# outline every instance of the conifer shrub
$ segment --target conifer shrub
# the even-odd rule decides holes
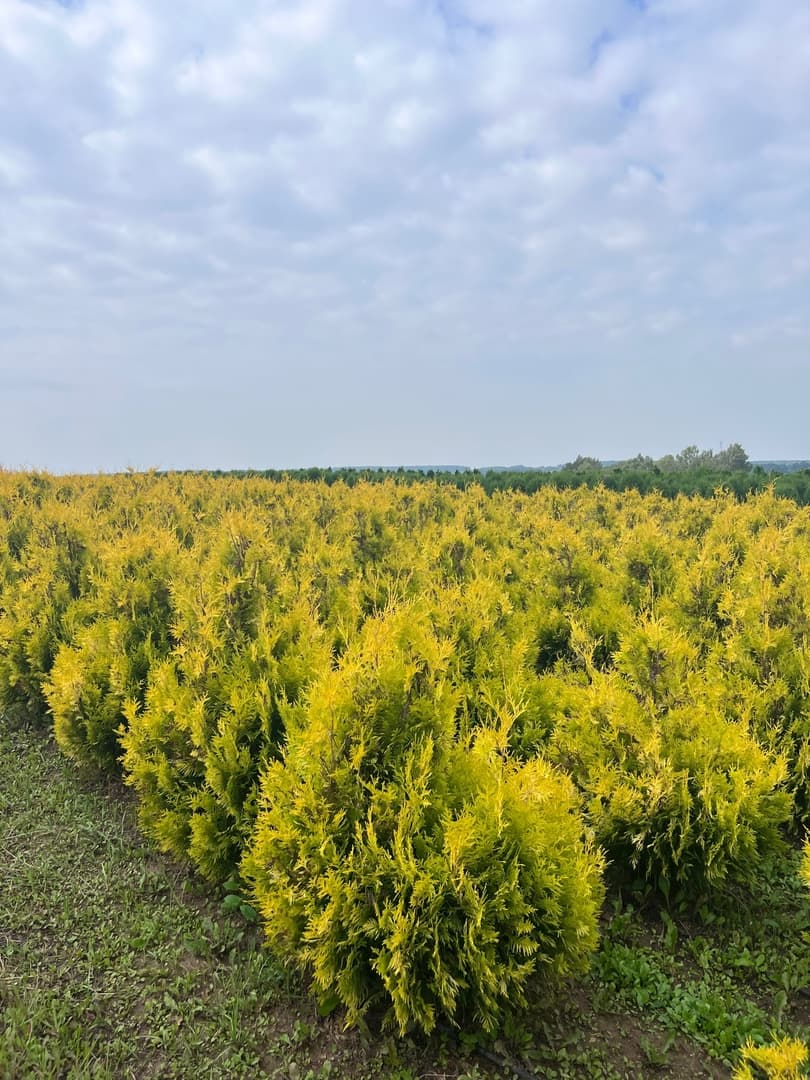
[[[0,713],[7,721],[44,723],[47,716],[45,686],[61,641],[65,638],[65,617],[80,596],[88,557],[88,548],[81,524],[59,506],[43,511],[28,534],[19,553],[18,566],[5,583],[0,606]]]
[[[740,1060],[733,1073],[733,1080],[800,1080],[808,1075],[808,1064],[810,1064],[810,1048],[801,1040],[785,1037],[769,1045],[757,1046],[750,1041],[742,1048]]]
[[[592,948],[600,859],[583,839],[582,817],[624,880],[691,896],[751,878],[781,843],[792,801],[794,829],[810,817],[810,511],[767,493],[741,503],[722,493],[711,500],[547,488],[534,496],[439,484],[268,482],[259,477],[131,475],[105,478],[17,476],[0,472],[0,724],[52,715],[59,745],[76,759],[125,769],[146,834],[214,879],[227,878],[242,859],[276,944],[304,964],[325,1007],[343,1003],[350,1021],[381,1007],[395,1028],[430,1028],[442,1017],[496,1027],[536,973],[574,970]]]
[[[800,867],[800,875],[802,881],[809,890],[810,888],[810,842],[804,844],[802,859]]]
[[[671,626],[666,620],[650,616],[643,616],[623,634],[621,644],[614,657],[615,668],[625,676],[624,683],[638,700],[646,703],[652,708],[675,705],[689,697],[688,679],[695,666],[697,650],[686,636]]]
[[[647,518],[622,534],[623,577],[626,599],[636,611],[649,610],[659,597],[667,593],[672,587],[676,574],[675,570],[673,537],[665,532],[655,520]]]
[[[130,700],[142,706],[148,673],[152,663],[167,656],[172,643],[170,581],[179,568],[178,543],[166,535],[148,533],[120,536],[98,550],[95,568],[79,611],[75,614],[73,638],[60,646],[44,690],[54,722],[54,736],[64,752],[78,761],[108,769],[117,769],[121,751],[118,733],[125,722],[125,703]]]
[[[781,831],[790,818],[792,802],[786,787],[786,761],[763,750],[744,725],[716,715],[698,703],[681,703],[668,708],[638,698],[619,673],[591,672],[589,684],[569,687],[565,711],[551,739],[550,755],[568,771],[584,795],[586,815],[610,861],[613,875],[630,884],[657,889],[667,898],[671,893],[691,897],[734,883],[752,883],[763,861],[784,850]]]
[[[726,708],[749,724],[761,742],[787,758],[789,766],[789,785],[794,796],[795,822],[801,824],[810,821],[810,635],[810,545],[807,532],[798,521],[789,526],[760,525],[718,606],[726,624],[722,643],[707,660]],[[756,500],[748,510],[751,515],[758,505]]]
[[[46,698],[53,717],[55,739],[63,752],[77,761],[115,771],[120,753],[117,730],[122,721],[124,701],[136,690],[131,658],[125,648],[126,628],[121,621],[107,618],[95,621],[80,629],[73,645],[61,644],[45,687]]]
[[[225,880],[234,869],[256,814],[256,790],[260,771],[267,762],[278,755],[289,701],[284,688],[305,685],[311,673],[308,666],[324,657],[320,639],[303,643],[304,650],[279,659],[273,656],[272,643],[261,633],[256,641],[211,658],[211,669],[203,676],[190,680],[173,656],[152,666],[143,709],[130,700],[126,705],[127,724],[121,735],[125,780],[137,791],[139,820],[144,831],[178,859],[190,858],[202,873],[213,880]],[[286,673],[284,659],[291,660]]]
[[[447,675],[458,691],[457,728],[459,736],[463,738],[481,727],[492,727],[509,732],[509,747],[525,756],[541,745],[552,724],[552,718],[534,668],[535,653],[527,618],[515,612],[496,567],[488,572],[478,572],[467,582],[437,591],[430,599],[430,619],[436,633],[454,641]]]
[[[291,727],[284,761],[272,762],[264,772],[255,835],[242,864],[273,946],[307,972],[324,1009],[343,1006],[350,1024],[372,1010],[382,1010],[386,1022],[403,1033],[412,1027],[430,1032],[440,1019],[473,1022],[495,1032],[510,1009],[525,1005],[528,981],[538,973],[561,974],[583,968],[596,944],[596,919],[602,897],[601,858],[586,841],[573,785],[539,758],[524,764],[508,762],[504,733],[480,729],[471,741],[457,742],[455,728],[457,692],[446,678],[452,643],[436,636],[413,608],[368,621],[337,669],[324,673],[310,688],[296,724]]]
[[[686,632],[698,640],[704,649],[717,641],[728,623],[727,613],[720,608],[730,586],[740,555],[729,537],[706,537],[692,560],[684,564],[674,586],[672,602],[668,607],[668,614]]]
[[[211,880],[225,880],[233,871],[255,818],[258,775],[268,760],[278,756],[284,731],[284,716],[317,671],[330,662],[327,638],[305,599],[298,596],[260,519],[244,517],[232,520],[206,555],[192,552],[187,575],[176,581],[172,590],[174,646],[166,657],[152,664],[143,701],[128,699],[120,735],[125,780],[137,791],[139,820],[146,834],[177,858],[188,858]]]

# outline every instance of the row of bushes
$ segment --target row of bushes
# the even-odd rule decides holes
[[[768,493],[740,505],[728,497],[675,500],[591,491],[485,495],[436,485],[335,485],[162,476],[66,479],[0,473],[0,710],[5,722],[52,721],[59,745],[77,761],[120,771],[137,793],[141,826],[160,846],[219,882],[239,872],[255,899],[274,947],[305,968],[324,1007],[342,1004],[352,1020],[379,1006],[398,1029],[472,1018],[491,1031],[522,1001],[533,976],[580,970],[594,947],[605,869],[623,883],[693,898],[751,878],[807,819],[810,724],[806,645],[810,602],[810,514]]]

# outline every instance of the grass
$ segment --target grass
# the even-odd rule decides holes
[[[810,909],[791,861],[764,877],[756,895],[741,897],[722,914],[638,911],[614,896],[604,922],[603,943],[588,978],[538,995],[530,1012],[497,1044],[444,1032],[429,1041],[394,1040],[371,1032],[344,1032],[339,1015],[320,1019],[300,981],[277,964],[236,902],[149,849],[137,833],[132,801],[120,784],[77,772],[39,732],[0,731],[0,1078],[276,1077],[297,1080],[382,1078],[386,1080],[471,1080],[509,1076],[505,1060],[526,1075],[554,1078],[725,1077],[747,1036],[761,1042],[775,1031],[810,1038]]]

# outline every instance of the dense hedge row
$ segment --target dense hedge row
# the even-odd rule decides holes
[[[52,722],[60,747],[78,761],[121,771],[137,793],[141,824],[148,836],[216,882],[239,872],[253,895],[274,946],[305,968],[324,1006],[343,1005],[350,1020],[381,1006],[396,1027],[431,1029],[441,1017],[496,1029],[536,974],[563,974],[584,967],[595,944],[604,870],[626,884],[692,900],[733,883],[744,885],[810,818],[810,512],[767,492],[740,503],[730,495],[674,499],[589,489],[493,494],[438,485],[334,484],[163,475],[72,478],[0,473],[0,713],[3,723]]]
[[[398,485],[420,485],[427,479],[462,489],[477,488],[488,494],[505,491],[533,494],[543,488],[568,489],[581,487],[602,488],[615,492],[658,493],[670,498],[680,495],[702,495],[710,498],[719,487],[741,499],[770,489],[802,506],[810,505],[810,468],[795,468],[804,462],[768,463],[745,467],[673,464],[672,468],[663,468],[651,460],[641,458],[611,465],[585,459],[548,470],[518,467],[514,469],[484,470],[461,468],[428,469],[416,468],[311,468],[292,470],[237,470],[230,472],[216,471],[206,474],[212,478],[294,480],[353,486],[358,484],[394,482]]]

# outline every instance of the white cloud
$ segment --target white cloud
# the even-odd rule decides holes
[[[26,460],[46,465],[114,466],[148,451],[172,445],[165,433],[151,440],[148,386],[186,387],[190,409],[178,415],[174,462],[221,464],[312,461],[328,447],[331,461],[429,459],[479,460],[554,461],[599,443],[604,456],[675,449],[690,442],[740,438],[752,453],[810,455],[800,402],[810,394],[808,134],[810,11],[802,0],[649,1],[644,10],[626,0],[563,4],[532,0],[248,0],[234,8],[212,0],[167,5],[154,0],[0,0],[0,373],[27,368],[42,376],[39,405],[48,414],[48,377],[82,383],[80,457],[7,399],[0,461]],[[264,394],[274,417],[267,425],[236,424],[212,458],[205,420],[226,389],[249,413]],[[144,431],[100,423],[97,442],[84,429],[130,394],[141,397]],[[740,361],[755,356],[795,380],[789,394],[776,380],[738,378]],[[440,432],[442,409],[452,403],[452,430]],[[690,377],[698,377],[706,400],[697,407]],[[371,427],[362,420],[369,409],[389,419]]]
[[[31,176],[31,168],[29,156],[22,148],[11,146],[4,146],[0,143],[0,185],[5,185],[11,187],[19,187],[28,181]]]

